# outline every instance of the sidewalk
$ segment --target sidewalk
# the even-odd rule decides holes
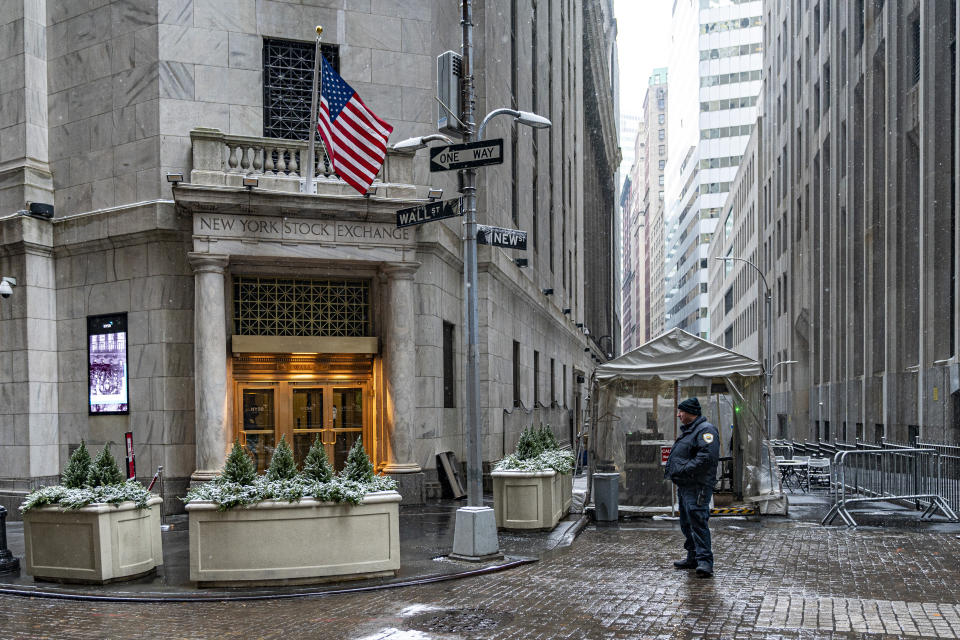
[[[100,585],[77,585],[35,581],[24,570],[23,522],[7,522],[8,548],[22,562],[20,575],[0,575],[0,595],[29,595],[88,600],[124,601],[206,601],[262,599],[334,592],[351,592],[433,582],[494,572],[537,561],[542,553],[570,544],[588,520],[580,514],[571,514],[550,532],[499,532],[502,559],[476,563],[447,559],[453,545],[453,533],[456,510],[466,501],[442,500],[419,506],[400,506],[400,535],[401,567],[396,577],[330,582],[315,585],[242,588],[197,588],[189,581],[189,544],[187,515],[169,517],[170,530],[162,533],[164,564],[155,575],[131,581]],[[484,503],[492,507],[492,499],[488,496]]]

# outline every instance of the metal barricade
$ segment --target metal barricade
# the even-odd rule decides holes
[[[868,450],[842,451],[835,454],[831,470],[831,494],[835,504],[821,522],[827,526],[839,515],[848,526],[857,526],[847,506],[857,503],[876,501],[893,501],[914,502],[919,509],[922,502],[927,505],[920,518],[929,520],[938,509],[951,521],[957,521],[957,515],[939,491],[944,486],[942,456],[935,448],[886,448]]]
[[[939,481],[938,492],[955,511],[960,511],[960,446],[952,445],[917,442],[918,447],[935,449],[940,455],[942,473]]]

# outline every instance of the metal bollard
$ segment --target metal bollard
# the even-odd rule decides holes
[[[0,574],[19,573],[20,569],[19,559],[13,556],[7,547],[6,528],[7,509],[0,505]]]

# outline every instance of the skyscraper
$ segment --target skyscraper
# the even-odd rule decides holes
[[[757,113],[757,99],[761,90],[762,46],[762,3],[758,1],[730,0],[677,0],[674,6],[670,61],[672,106],[668,132],[671,143],[665,178],[665,328],[679,327],[704,338],[710,338],[707,300],[709,244],[747,144]]]

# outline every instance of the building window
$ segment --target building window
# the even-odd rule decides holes
[[[729,288],[724,296],[724,314],[728,313],[732,310],[733,306],[733,287]]]
[[[658,139],[661,140],[665,140],[665,129],[659,129],[658,132]]]
[[[550,398],[551,406],[556,400],[555,375],[555,359],[551,357],[550,362]]]
[[[665,154],[665,145],[658,145],[658,155],[660,156],[664,156]]]
[[[659,160],[658,164],[658,168],[661,172],[662,171],[665,169],[665,160]]]
[[[263,40],[263,97],[264,137],[287,139],[305,140],[309,137],[312,78],[315,53],[315,43],[267,38]],[[322,54],[339,74],[339,57],[337,45],[322,44]]]
[[[665,114],[661,113],[662,114],[658,114],[658,124],[664,124],[665,122]]]
[[[659,184],[659,186],[664,186],[664,174],[660,174],[658,178]]]
[[[520,387],[520,343],[513,340],[513,406],[517,407],[521,406]]]
[[[535,350],[533,356],[533,406],[535,407],[540,405],[539,387],[539,352]]]
[[[454,351],[455,343],[455,326],[451,323],[443,322],[442,330],[443,332],[443,380],[444,408],[456,408],[455,367]]]
[[[729,349],[733,349],[733,327],[731,326],[725,330],[724,335],[724,344],[725,348]]]
[[[364,281],[322,280],[295,280],[282,278],[236,275],[233,279],[234,330],[237,335],[258,336],[319,336],[364,337],[372,335],[370,315],[370,284]]]

